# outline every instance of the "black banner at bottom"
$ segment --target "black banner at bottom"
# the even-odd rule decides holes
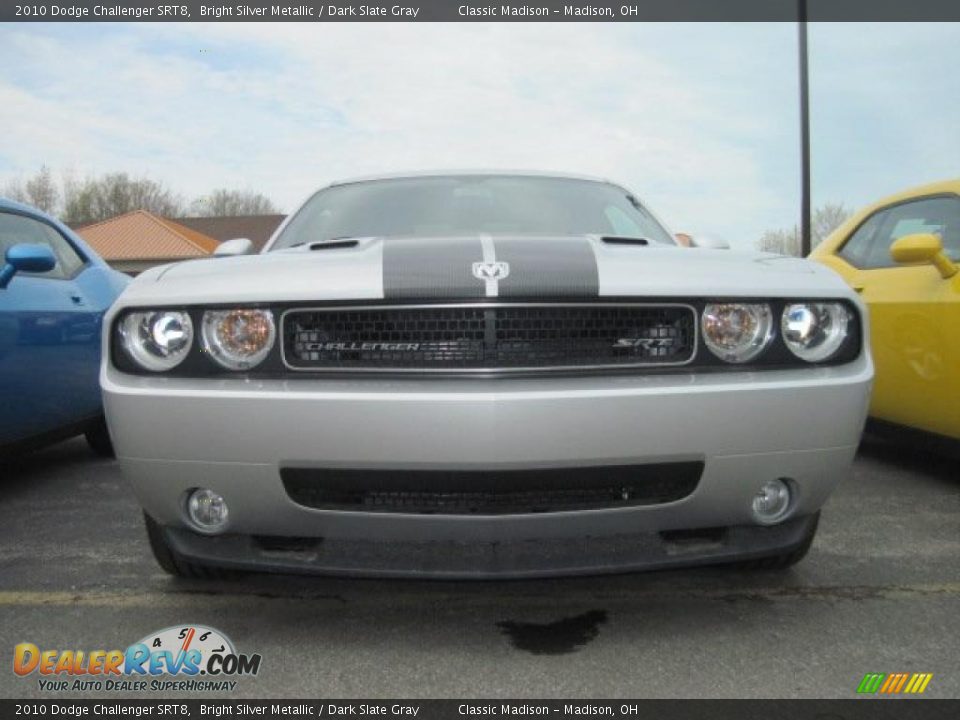
[[[849,720],[953,720],[960,717],[960,700],[912,699],[899,698],[881,699],[862,698],[847,700],[600,700],[582,701],[552,700],[245,700],[239,701],[169,700],[0,700],[0,718],[24,717],[229,718],[414,718],[424,720],[460,718],[543,717],[568,718],[641,718],[656,720]]]

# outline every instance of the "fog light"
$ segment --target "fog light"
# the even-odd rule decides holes
[[[225,527],[228,516],[228,509],[224,498],[211,490],[201,488],[191,492],[187,501],[187,513],[192,523],[201,531],[211,533],[219,532]]]
[[[776,479],[764,483],[754,497],[752,503],[753,514],[758,523],[769,525],[777,523],[785,517],[791,508],[792,495],[790,487],[783,479]]]

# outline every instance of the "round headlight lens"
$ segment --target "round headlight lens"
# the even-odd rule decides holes
[[[758,356],[769,344],[773,336],[772,312],[768,304],[726,303],[706,304],[701,320],[702,333],[707,347],[718,357],[727,362],[734,363],[745,363]]]
[[[226,310],[206,311],[203,316],[202,325],[203,349],[211,355],[220,365],[231,370],[246,370],[254,367],[262,362],[274,345],[276,333],[273,315],[269,310],[253,309]]]
[[[181,363],[189,352],[193,339],[193,325],[190,317],[186,312],[165,310],[129,312],[122,320],[119,327],[122,347],[135,363],[146,370],[157,372],[169,370]]]
[[[786,305],[781,320],[781,329],[786,345],[795,356],[808,362],[820,362],[831,359],[840,349],[849,334],[850,312],[843,303],[829,302],[827,303],[803,303]]]

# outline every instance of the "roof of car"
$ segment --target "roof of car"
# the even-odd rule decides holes
[[[13,210],[41,217],[50,217],[36,208],[4,197],[0,197],[0,209]]]
[[[888,205],[922,196],[942,194],[948,194],[960,192],[960,178],[953,178],[912,187],[882,198],[871,205],[871,208]]]
[[[596,182],[614,184],[609,179],[580,174],[544,171],[518,170],[468,169],[454,169],[450,170],[436,170],[397,172],[352,177],[331,182],[329,186],[335,186],[361,182],[412,178],[435,177],[471,176],[500,176],[552,178]]]

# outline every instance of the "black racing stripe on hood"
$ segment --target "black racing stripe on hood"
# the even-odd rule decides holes
[[[477,298],[485,296],[485,283],[473,276],[472,264],[483,260],[483,253],[480,238],[387,239],[383,241],[383,290],[385,299],[456,298]]]
[[[596,258],[590,240],[584,237],[529,238],[496,238],[494,242],[496,261],[509,263],[509,273],[507,277],[499,281],[499,297],[597,297],[599,293],[599,276]]]

